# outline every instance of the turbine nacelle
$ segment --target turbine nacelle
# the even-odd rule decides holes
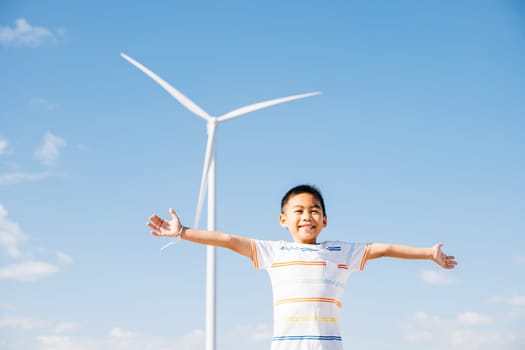
[[[206,124],[207,128],[208,135],[213,131],[220,122],[218,118],[217,117],[213,117],[209,120],[208,120]]]

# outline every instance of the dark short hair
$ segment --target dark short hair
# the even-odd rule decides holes
[[[326,210],[323,198],[320,191],[316,186],[312,185],[303,184],[294,187],[289,190],[283,197],[281,201],[281,212],[284,213],[284,208],[288,202],[291,197],[297,195],[304,193],[309,193],[320,202],[322,211],[323,211],[323,215],[326,215]]]

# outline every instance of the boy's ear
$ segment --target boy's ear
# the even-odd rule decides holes
[[[282,227],[287,228],[287,219],[285,215],[281,213],[279,216],[279,220]]]
[[[328,218],[325,214],[325,216],[323,216],[323,227],[326,227],[328,222]]]

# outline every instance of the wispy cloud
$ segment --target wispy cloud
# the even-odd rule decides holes
[[[29,47],[36,47],[46,45],[54,45],[58,43],[58,38],[63,34],[58,31],[53,31],[47,28],[40,26],[32,26],[25,18],[20,18],[15,21],[15,25],[13,28],[6,26],[0,26],[0,43],[6,46]]]
[[[508,297],[495,296],[490,298],[489,301],[492,303],[499,303],[517,306],[525,306],[525,295],[517,295]]]
[[[59,176],[58,174],[54,174],[49,172],[31,173],[19,172],[9,172],[7,173],[0,174],[0,185],[11,185],[20,183],[25,182],[42,180],[51,177],[55,176]]]
[[[9,144],[8,140],[2,136],[0,136],[0,155],[5,154],[8,152],[8,148]]]
[[[518,255],[514,257],[514,262],[518,264],[522,264],[525,265],[525,255]]]
[[[14,258],[18,258],[22,255],[19,247],[20,243],[27,239],[20,226],[15,222],[11,221],[8,217],[8,213],[4,206],[0,203],[0,247],[4,248],[9,256]]]
[[[401,326],[405,340],[411,344],[418,344],[418,347],[428,349],[440,349],[477,350],[510,349],[514,350],[521,349],[521,346],[525,340],[525,335],[518,332],[512,331],[513,327],[505,327],[502,320],[495,320],[489,315],[469,311],[458,314],[451,318],[444,318],[426,313],[422,312],[418,312],[413,315],[410,320],[403,322]]]
[[[246,339],[251,342],[262,342],[260,341],[270,342],[272,337],[272,328],[270,325],[260,324],[262,325],[251,326],[247,325],[243,325],[236,328],[231,331],[229,335],[233,336],[237,338],[242,337]]]
[[[4,206],[0,203],[0,248],[4,248],[9,258],[16,259],[16,261],[0,267],[0,280],[10,280],[20,282],[34,282],[53,275],[57,273],[64,265],[72,262],[74,260],[67,254],[60,251],[56,252],[56,258],[59,263],[50,263],[27,258],[28,254],[22,253],[20,246],[22,242],[27,241],[27,235],[24,233],[19,224],[8,218],[8,213]]]
[[[48,111],[52,111],[57,109],[58,107],[57,105],[46,99],[42,98],[32,98],[29,103],[32,105],[42,108]]]
[[[204,344],[204,332],[201,330],[195,330],[183,336],[170,338],[144,334],[139,333],[123,329],[119,327],[115,327],[110,329],[107,335],[100,339],[86,338],[78,338],[54,334],[50,335],[43,335],[36,337],[38,350],[54,350],[58,349],[79,350],[91,349],[104,350],[141,350],[145,349],[168,350],[174,349],[181,350],[199,350],[203,348]]]
[[[71,331],[76,330],[82,327],[82,324],[77,322],[62,322],[55,326],[54,331],[54,332],[58,334],[67,332]]]
[[[59,251],[59,252],[56,253],[58,259],[60,263],[64,264],[68,264],[72,262],[73,260],[68,254]]]
[[[59,271],[60,267],[56,265],[44,262],[28,261],[29,262],[18,263],[10,265],[4,267],[0,267],[0,280],[5,279],[9,280],[13,280],[21,282],[34,282],[46,277],[48,277],[54,274]]]
[[[41,163],[47,166],[52,166],[57,164],[59,160],[60,156],[60,149],[66,145],[66,141],[63,139],[49,132],[47,132],[44,136],[42,143],[35,152],[35,156],[41,161]]]
[[[456,317],[458,324],[468,326],[473,326],[489,324],[493,321],[492,320],[488,315],[482,314],[475,312],[465,312],[458,314]]]
[[[442,285],[449,285],[453,283],[452,279],[445,274],[439,271],[433,270],[423,270],[420,276],[423,281],[424,282],[429,284]]]
[[[11,328],[23,330],[29,330],[42,329],[48,326],[47,322],[41,320],[30,318],[17,317],[7,316],[0,316],[0,328]]]
[[[55,334],[59,334],[68,332],[76,330],[82,328],[82,324],[77,322],[61,322],[53,326],[52,322],[46,321],[39,319],[27,317],[14,316],[5,314],[6,315],[0,315],[0,328],[10,328],[24,331],[41,330],[52,330]]]

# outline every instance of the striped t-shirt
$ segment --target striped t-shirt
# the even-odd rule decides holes
[[[342,350],[342,341],[339,324],[345,282],[351,272],[363,269],[366,261],[367,244],[363,243],[350,243],[335,241],[328,241],[315,245],[277,241],[252,240],[254,268],[267,269],[272,284],[274,308],[274,331],[271,350]]]

